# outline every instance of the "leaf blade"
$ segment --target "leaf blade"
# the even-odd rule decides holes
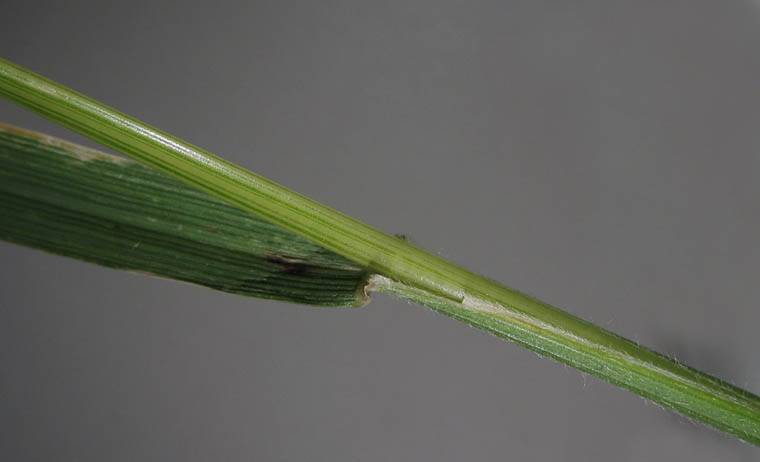
[[[107,266],[190,282],[230,293],[321,306],[361,306],[368,302],[363,290],[367,275],[364,269],[347,259],[141,164],[0,123],[0,239]]]

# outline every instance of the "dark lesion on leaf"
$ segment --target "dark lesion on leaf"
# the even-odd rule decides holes
[[[298,276],[306,275],[309,271],[309,263],[297,258],[290,257],[280,254],[272,253],[265,256],[265,261],[278,266],[281,273]]]

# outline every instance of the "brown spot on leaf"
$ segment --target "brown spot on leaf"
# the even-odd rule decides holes
[[[282,273],[292,275],[304,275],[308,273],[309,269],[309,263],[299,259],[278,254],[269,254],[265,256],[265,260],[270,263],[277,265]]]

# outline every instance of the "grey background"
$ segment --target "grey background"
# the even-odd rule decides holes
[[[756,392],[760,392],[758,351],[760,143],[760,3],[748,1],[618,2],[544,2],[528,0],[484,3],[451,2],[143,3],[4,2],[0,23],[1,55],[389,232],[404,232],[425,248]],[[757,449],[674,415],[638,397],[427,310],[379,295],[368,308],[350,311],[312,308],[236,297],[193,286],[114,271],[0,243],[0,460],[691,460],[757,461]],[[0,120],[98,146],[10,104],[0,101]]]

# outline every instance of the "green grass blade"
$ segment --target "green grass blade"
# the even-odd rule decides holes
[[[12,63],[0,58],[0,95],[65,126],[254,214],[317,243],[386,278],[390,285],[386,290],[414,301],[431,306],[448,315],[495,333],[673,409],[760,446],[760,398],[686,366],[513,289],[474,273],[422,250],[401,239],[393,237],[154,128]]]
[[[236,294],[315,305],[358,306],[365,304],[366,271],[351,261],[156,171],[133,161],[108,155],[53,138],[0,123],[0,239],[115,268],[131,270],[193,283]]]

